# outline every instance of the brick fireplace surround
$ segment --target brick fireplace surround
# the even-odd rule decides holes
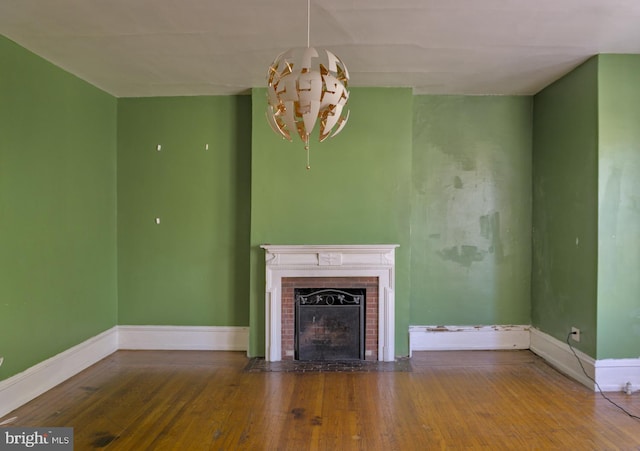
[[[294,352],[294,307],[293,288],[367,288],[365,322],[365,360],[394,361],[394,319],[395,249],[398,245],[262,245],[266,253],[265,328],[265,356],[267,361],[292,360]]]

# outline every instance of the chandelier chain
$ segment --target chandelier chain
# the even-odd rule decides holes
[[[310,0],[307,0],[307,48],[311,47],[310,46]]]

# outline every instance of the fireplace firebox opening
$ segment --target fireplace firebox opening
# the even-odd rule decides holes
[[[283,277],[281,281],[282,290],[281,315],[282,320],[281,339],[284,360],[300,360],[299,347],[297,343],[296,333],[298,318],[298,310],[296,298],[299,294],[307,297],[310,293],[327,290],[324,294],[328,294],[332,291],[345,292],[346,294],[338,293],[333,295],[333,301],[329,299],[327,303],[331,303],[335,306],[338,301],[337,295],[345,296],[345,305],[352,296],[362,295],[365,299],[360,302],[360,310],[358,316],[361,335],[360,342],[363,347],[363,355],[359,354],[353,358],[367,360],[377,360],[378,340],[378,287],[379,279],[375,277]],[[344,321],[343,315],[356,315],[347,309],[337,312],[340,321]],[[310,309],[314,306],[310,301],[306,301],[304,307]],[[316,313],[316,324],[319,320],[318,313],[329,312],[323,310]],[[309,309],[310,319],[313,325],[313,311]],[[304,352],[301,359],[305,359]],[[319,309],[323,306],[315,306]]]
[[[329,361],[342,360],[364,360],[364,333],[365,327],[364,320],[366,289],[343,288],[339,289],[307,288],[295,288],[294,292],[295,306],[295,360]]]

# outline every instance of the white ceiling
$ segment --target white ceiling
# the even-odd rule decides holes
[[[640,0],[311,0],[310,46],[329,49],[343,60],[349,69],[351,86],[412,87],[415,93],[452,94],[534,94],[596,53],[640,53]],[[298,0],[0,0],[0,33],[59,66],[118,97],[225,94],[245,93],[251,87],[264,86],[267,66],[286,48],[307,46],[307,1]]]

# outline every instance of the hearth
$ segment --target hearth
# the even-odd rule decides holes
[[[298,288],[294,290],[296,323],[295,328],[295,360],[302,360],[329,361],[334,360],[364,360],[364,312],[366,295],[364,289],[349,289]]]

